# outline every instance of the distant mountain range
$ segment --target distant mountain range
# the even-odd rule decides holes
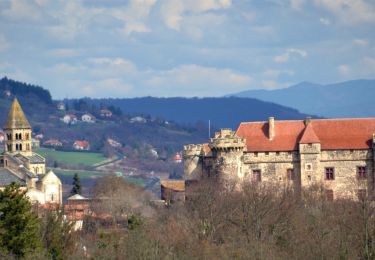
[[[145,97],[143,98],[121,99],[85,99],[86,103],[92,104],[119,107],[125,114],[144,114],[162,118],[185,124],[194,124],[199,121],[206,125],[210,119],[212,125],[218,128],[223,128],[228,127],[236,129],[240,122],[257,121],[266,121],[268,117],[273,116],[277,119],[303,119],[308,115],[299,113],[297,110],[285,106],[250,98],[229,97],[219,98],[163,98]]]
[[[303,113],[320,115],[326,117],[339,117],[343,118],[348,117],[375,117],[374,101],[375,93],[375,80],[354,80],[333,84],[323,85],[305,82],[283,89],[273,90],[251,90],[229,95],[230,96],[254,98],[264,101],[272,102],[297,109]]]

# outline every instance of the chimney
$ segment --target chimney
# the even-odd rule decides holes
[[[269,129],[268,130],[268,134],[269,140],[273,140],[273,139],[275,135],[274,117],[269,117],[268,122]]]
[[[309,116],[305,118],[305,125],[306,127],[309,123],[310,125],[311,119],[311,117]]]

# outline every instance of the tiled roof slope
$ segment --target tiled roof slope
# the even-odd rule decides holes
[[[375,133],[375,118],[358,118],[354,119],[313,119],[310,123],[314,131],[316,136],[320,141],[322,149],[330,150],[339,149],[370,149],[372,141],[372,134]],[[268,139],[268,122],[257,122],[241,123],[236,132],[239,137],[246,138],[247,146],[247,151],[289,151],[298,150],[298,145],[303,135],[305,128],[304,120],[290,121],[274,121],[275,136],[272,141]]]
[[[320,141],[316,134],[312,125],[313,124],[308,124],[305,128],[305,129],[301,138],[299,142],[300,144],[315,143],[320,143]]]
[[[14,183],[13,182],[22,186],[24,186],[26,185],[25,181],[20,178],[12,173],[12,172],[5,168],[0,168],[0,186],[3,187],[12,183]]]
[[[26,117],[17,99],[14,99],[14,100],[9,111],[8,117],[6,122],[4,126],[4,129],[31,129],[31,126]]]
[[[175,180],[165,179],[160,181],[162,187],[176,191],[185,191],[185,181],[183,180]]]

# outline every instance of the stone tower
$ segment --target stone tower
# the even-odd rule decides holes
[[[188,145],[184,146],[183,154],[184,166],[184,179],[187,180],[197,180],[201,178],[203,173],[202,171],[203,169],[202,161],[203,145]]]
[[[4,126],[5,138],[5,152],[12,154],[21,154],[25,156],[32,156],[32,142],[31,138],[32,130],[31,126],[26,117],[17,99],[15,98],[10,109],[7,120]]]
[[[320,165],[321,149],[321,144],[319,139],[315,133],[312,122],[310,118],[306,118],[305,123],[305,129],[301,138],[299,142],[300,162],[301,182],[301,187],[306,188],[312,184],[322,182],[323,178],[322,174],[319,174]]]
[[[216,172],[221,179],[225,180],[232,180],[243,179],[242,159],[243,153],[246,148],[246,143],[245,139],[236,136],[235,132],[230,129],[221,129],[219,132],[215,133],[215,137],[211,139],[209,144],[212,151],[212,155],[214,159],[214,165]]]

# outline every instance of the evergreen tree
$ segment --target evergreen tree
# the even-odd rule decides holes
[[[5,251],[18,257],[23,257],[41,248],[41,242],[39,234],[40,221],[37,216],[32,210],[32,205],[25,195],[25,191],[21,191],[18,185],[13,183],[0,192],[0,251]]]
[[[77,173],[75,173],[73,179],[73,186],[71,191],[71,195],[80,194],[81,194],[82,190],[81,183],[80,184],[80,179]]]

